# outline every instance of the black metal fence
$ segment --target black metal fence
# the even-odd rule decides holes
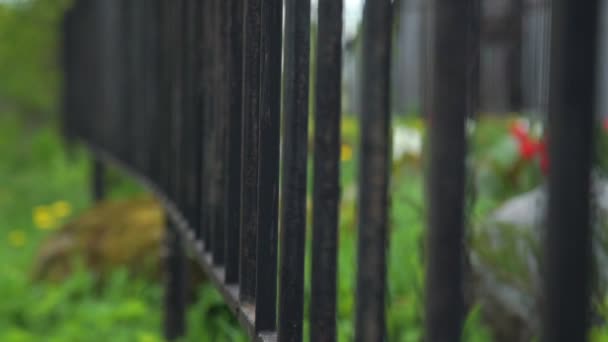
[[[190,249],[253,340],[298,341],[302,339],[308,143],[309,63],[316,60],[312,238],[312,287],[310,311],[311,342],[336,340],[336,259],[340,192],[339,179],[342,0],[318,0],[317,56],[310,56],[310,0],[78,0],[65,16],[65,136],[86,143],[98,159],[97,173],[103,172],[102,162],[118,165],[152,189],[164,203],[169,223],[169,271],[166,308],[166,336],[171,339],[184,333],[185,249]],[[583,341],[587,332],[590,243],[589,195],[598,1],[557,0],[553,1],[549,131],[551,164],[545,260],[544,341]],[[479,3],[474,0],[433,0],[430,60],[426,62],[433,81],[427,92],[430,133],[428,176],[428,218],[426,276],[425,341],[459,341],[465,313],[463,286],[464,235],[465,119],[477,108],[474,87],[477,75]],[[361,153],[359,164],[357,294],[355,333],[357,342],[385,340],[385,305],[390,133],[389,96],[392,0],[367,0],[363,15]],[[104,183],[97,176],[96,193],[102,197]]]

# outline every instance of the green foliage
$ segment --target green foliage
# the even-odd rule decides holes
[[[477,306],[472,309],[467,318],[464,325],[463,332],[463,336],[461,340],[469,342],[482,342],[491,341],[491,335],[488,329],[482,325],[481,306]]]
[[[90,160],[84,151],[75,147],[70,155],[66,154],[62,142],[54,129],[48,125],[31,130],[15,115],[0,116],[0,204],[0,258],[6,262],[0,263],[0,328],[0,341],[15,342],[44,341],[124,341],[149,342],[162,341],[162,284],[129,276],[124,268],[114,270],[101,289],[91,273],[78,263],[74,274],[62,283],[35,283],[30,278],[30,269],[38,245],[51,231],[37,227],[34,221],[34,212],[38,206],[61,201],[69,203],[74,215],[90,206],[89,182]],[[243,341],[244,335],[221,301],[219,294],[209,286],[200,290],[199,300],[189,310],[190,329],[185,341]],[[113,171],[109,179],[114,197],[128,196],[142,189]]]
[[[188,334],[182,341],[232,341],[236,342],[243,341],[247,341],[247,337],[243,330],[238,328],[238,323],[225,304],[219,293],[214,289],[208,286],[200,287],[199,294],[199,299],[190,309],[187,320],[188,324]]]
[[[0,341],[80,341],[89,340],[93,335],[95,340],[138,341],[141,335],[157,335],[160,318],[158,310],[152,310],[161,297],[160,288],[136,279],[126,279],[126,271],[117,269],[109,281],[108,286],[101,290],[95,288],[94,280],[89,272],[80,267],[67,281],[58,285],[52,284],[34,284],[19,276],[2,282],[1,293],[13,295],[8,297],[12,303],[3,303]]]
[[[543,177],[538,160],[524,160],[519,153],[517,142],[509,132],[511,123],[517,118],[513,117],[490,117],[481,117],[476,124],[475,132],[471,135],[470,149],[476,188],[479,197],[501,201],[510,197],[530,190],[542,182]]]
[[[589,341],[594,342],[608,342],[608,326],[605,324],[603,324],[598,326],[598,325],[592,327],[589,333]],[[596,303],[595,307],[599,309],[599,314],[602,319],[606,319],[608,316],[608,296],[603,302],[600,300],[601,303]]]
[[[60,38],[59,25],[62,13],[71,1],[65,0],[37,0],[35,1],[24,1],[17,4],[0,4],[0,71],[2,78],[0,84],[0,114],[7,110],[17,111],[19,115],[26,116],[31,121],[49,120],[57,111],[60,86],[60,64],[58,44]]]
[[[0,284],[0,293],[7,296],[0,307],[0,341],[102,341],[106,340],[127,342],[134,341],[151,342],[164,340],[161,335],[162,315],[160,308],[162,301],[162,290],[159,284],[150,283],[145,280],[130,277],[125,269],[116,269],[103,288],[96,288],[92,274],[81,267],[66,281],[60,284],[42,284],[30,283],[21,275],[14,273]],[[238,329],[236,323],[221,300],[220,295],[212,288],[202,287],[199,292],[200,299],[189,309],[188,318],[190,329],[183,341],[246,341],[244,333]]]
[[[422,262],[423,254],[423,242],[422,235],[425,216],[422,194],[422,175],[410,175],[396,182],[396,192],[393,196],[394,203],[391,212],[391,228],[389,252],[389,264],[388,275],[390,280],[388,284],[388,331],[391,341],[420,341],[423,335],[422,326],[424,309],[424,270]]]

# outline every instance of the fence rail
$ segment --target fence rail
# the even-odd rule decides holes
[[[66,138],[85,143],[96,157],[94,190],[97,198],[103,197],[103,165],[116,165],[155,192],[167,211],[169,251],[165,330],[169,340],[184,334],[186,250],[190,250],[252,339],[262,341],[302,341],[306,214],[307,160],[313,154],[312,264],[310,322],[312,341],[336,341],[336,298],[339,202],[342,29],[342,0],[318,0],[317,55],[310,56],[310,0],[77,0],[64,17],[65,106],[64,129]],[[588,324],[590,245],[589,191],[596,71],[597,1],[554,0],[552,7],[552,30],[549,132],[551,165],[545,258],[546,264],[542,341],[584,341]],[[430,58],[426,63],[433,79],[427,93],[430,131],[425,338],[429,341],[459,341],[465,313],[463,285],[466,118],[477,110],[476,93],[480,7],[476,0],[434,0],[431,15]],[[356,317],[356,341],[385,341],[385,307],[390,155],[390,119],[389,96],[393,0],[367,0],[363,17],[361,120]],[[308,149],[309,66],[316,64],[313,152]]]

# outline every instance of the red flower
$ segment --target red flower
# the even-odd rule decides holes
[[[535,158],[539,159],[541,170],[544,174],[547,174],[549,167],[549,163],[548,156],[546,152],[546,145],[544,140],[535,138],[530,135],[526,127],[520,122],[515,121],[510,128],[510,133],[518,143],[519,154],[522,159],[528,161],[534,160]]]
[[[519,144],[519,153],[521,157],[525,160],[532,160],[535,156],[537,152],[537,142],[529,135],[526,127],[520,122],[515,121],[511,126],[510,131],[511,135],[514,137]]]
[[[526,138],[519,141],[519,153],[521,157],[525,160],[532,160],[536,156],[538,148],[538,145],[532,140],[528,138]]]
[[[529,137],[528,134],[527,129],[521,122],[517,121],[511,125],[510,129],[510,133],[519,141],[520,141]]]

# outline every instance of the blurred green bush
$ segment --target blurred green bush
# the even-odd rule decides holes
[[[0,61],[0,115],[17,115],[31,123],[46,123],[56,117],[58,110],[61,86],[60,33],[60,21],[64,10],[69,4],[71,0],[30,0],[22,1],[0,2]]]

